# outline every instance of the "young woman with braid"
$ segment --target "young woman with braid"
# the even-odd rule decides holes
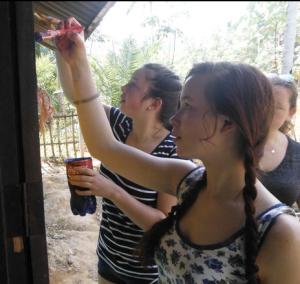
[[[78,34],[70,32],[62,39],[67,43],[58,47],[60,54],[69,65],[72,72],[75,100],[83,102],[76,106],[84,138],[91,154],[122,176],[150,188],[177,196],[179,205],[173,207],[168,217],[157,223],[144,234],[138,250],[142,261],[146,263],[154,257],[158,267],[159,283],[230,283],[297,284],[300,278],[300,224],[293,209],[281,203],[258,181],[256,170],[262,155],[273,113],[273,98],[271,82],[259,70],[246,64],[223,62],[195,64],[186,77],[181,96],[180,110],[169,120],[173,126],[173,132],[178,155],[187,159],[193,158],[202,160],[205,166],[200,168],[185,160],[159,158],[146,154],[142,151],[119,142],[115,139],[107,121],[105,112],[99,100],[91,102],[87,100],[97,92],[91,73],[83,40]],[[92,169],[76,168],[83,175],[71,176],[71,184],[91,188],[80,195],[94,194],[93,176],[97,174]],[[64,26],[79,25],[75,18],[67,18]],[[106,181],[103,176],[102,192],[107,192]]]

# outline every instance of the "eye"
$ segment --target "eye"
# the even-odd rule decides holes
[[[180,104],[180,109],[190,109],[191,108],[190,104],[185,101],[181,101]]]
[[[184,108],[189,109],[192,107],[186,102],[183,103],[184,107]]]
[[[136,84],[133,82],[129,82],[129,86],[132,87],[136,87]]]

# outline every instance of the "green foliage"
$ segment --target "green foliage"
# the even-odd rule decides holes
[[[36,57],[36,64],[37,82],[40,87],[45,90],[49,94],[51,98],[51,102],[52,106],[56,111],[59,114],[61,110],[60,104],[59,102],[57,70],[56,64],[56,60],[54,52],[48,49],[48,51],[41,55]],[[67,114],[70,114],[72,110],[75,110],[74,106],[71,105],[64,96],[63,100]]]
[[[224,60],[245,62],[254,65],[263,71],[276,73],[280,73],[282,62],[287,2],[279,1],[254,1],[249,3],[247,15],[242,15],[237,22],[228,22],[226,30],[217,29],[209,35],[198,39],[196,32],[193,38],[187,37],[176,25],[174,19],[182,17],[188,21],[189,13],[183,9],[178,13],[174,13],[169,19],[164,21],[151,12],[145,19],[142,25],[148,35],[139,47],[134,37],[129,37],[119,45],[109,36],[101,34],[96,30],[91,39],[104,44],[110,42],[113,46],[102,60],[94,55],[90,57],[94,80],[106,103],[118,107],[121,91],[120,87],[128,82],[133,72],[143,64],[149,62],[160,62],[173,70],[184,80],[187,71],[195,62]],[[37,55],[37,67],[38,83],[52,96],[54,108],[58,110],[57,97],[54,93],[57,89],[57,84],[55,62],[51,53],[47,55],[42,50],[40,44]],[[297,30],[295,46],[294,74],[297,78],[300,74],[300,23],[297,23]],[[145,2],[145,9],[151,10],[152,5],[156,5],[155,2]],[[139,3],[133,1],[127,12],[130,16],[131,10]],[[68,111],[72,109],[65,100]],[[174,3],[170,2],[170,10]]]
[[[185,35],[175,23],[175,18],[182,16],[187,20],[189,16],[188,11],[181,10],[179,14],[174,14],[167,21],[163,21],[157,16],[151,13],[151,16],[146,17],[142,25],[145,30],[146,38],[139,45],[136,39],[131,36],[125,39],[120,45],[109,36],[103,34],[96,30],[90,38],[92,42],[95,41],[104,44],[111,43],[112,47],[103,58],[91,55],[90,60],[94,80],[103,100],[107,104],[118,107],[121,93],[121,87],[129,81],[133,72],[145,63],[156,62],[163,64],[170,68],[184,80],[187,72],[195,62],[210,61],[238,61],[251,64],[266,72],[279,73],[282,68],[282,64],[287,2],[277,1],[272,2],[268,1],[263,2],[255,1],[249,3],[247,15],[242,15],[237,22],[228,22],[226,30],[217,29],[207,36],[198,37],[196,28],[192,38]],[[51,97],[52,105],[59,114],[57,70],[54,53],[40,44],[36,44],[36,63],[37,79],[39,86],[46,90]],[[300,77],[300,20],[297,24],[295,45],[293,74],[296,78]],[[65,107],[68,114],[76,110],[64,96]],[[52,136],[56,139],[57,132],[67,130],[67,134],[72,126],[69,121],[64,129],[55,129]],[[130,17],[130,12],[139,3],[134,1],[127,11]],[[144,2],[145,10],[151,8],[152,2]],[[170,9],[176,3],[170,1]],[[300,17],[300,6],[298,6],[298,17]],[[74,123],[77,127],[78,121],[74,118]]]
[[[153,50],[146,43],[142,48],[138,48],[137,45],[136,40],[131,37],[125,39],[118,53],[113,49],[108,52],[103,63],[96,56],[92,57],[90,61],[93,72],[93,76],[97,87],[101,94],[104,98],[106,103],[113,106],[119,106],[121,90],[121,86],[127,84],[131,77],[134,71],[140,67],[151,58],[153,54]]]
[[[101,31],[96,29],[91,35],[89,39],[93,41],[100,42],[105,42],[105,41],[107,37],[107,36],[104,35],[99,32]]]
[[[151,16],[146,18],[144,23],[142,23],[142,26],[145,27],[149,26],[152,27],[157,27],[159,24],[159,20],[158,16],[154,15]]]
[[[255,1],[249,3],[247,15],[242,15],[236,23],[228,22],[227,26],[227,30],[223,31],[216,29],[210,36],[204,37],[199,43],[194,40],[196,39],[183,37],[182,41],[188,43],[185,47],[185,51],[180,56],[176,53],[174,68],[183,76],[188,68],[190,68],[194,62],[209,61],[217,61],[224,60],[245,62],[253,65],[263,71],[271,73],[280,73],[282,66],[284,39],[284,35],[286,24],[286,14],[287,2],[278,1],[272,2],[265,2]],[[297,77],[300,75],[300,58],[299,54],[300,48],[298,48],[300,41],[299,31],[300,31],[299,23],[297,23],[297,32],[295,46],[293,75]]]
[[[57,74],[56,63],[53,59],[52,61],[50,54],[48,54],[36,58],[36,64],[37,82],[40,87],[47,91],[47,92],[53,99],[53,95],[57,88]],[[52,103],[53,106],[57,111],[58,107],[58,102],[54,100]]]
[[[286,13],[287,2],[277,1],[279,2],[251,2],[248,7],[249,14],[245,16],[233,26],[233,31],[237,37],[237,40],[244,41],[244,47],[240,52],[240,56],[245,59],[247,57],[250,64],[257,66],[260,69],[267,72],[277,73],[281,68],[282,60],[283,38],[286,21]]]

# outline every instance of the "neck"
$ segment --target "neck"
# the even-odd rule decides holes
[[[160,122],[141,123],[133,121],[133,127],[131,133],[132,138],[137,141],[140,142],[150,139],[152,140],[153,139],[157,138],[161,139],[165,137],[169,132]]]
[[[278,141],[278,138],[279,134],[277,129],[276,131],[272,132],[269,134],[268,139],[264,148],[264,150],[272,153],[273,155],[276,151],[276,145]]]
[[[245,185],[245,169],[244,165],[243,160],[233,161],[232,160],[224,164],[220,167],[216,166],[211,167],[211,166],[206,167],[207,169],[207,195],[214,199],[234,199],[241,194],[242,190]],[[226,172],[223,168],[227,168]],[[227,166],[230,165],[230,167]]]

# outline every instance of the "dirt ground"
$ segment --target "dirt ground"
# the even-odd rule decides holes
[[[44,196],[45,219],[48,255],[48,260],[50,280],[50,284],[97,284],[97,263],[96,248],[100,223],[101,209],[101,198],[97,197],[97,209],[95,214],[88,214],[85,216],[74,216],[70,208],[70,193],[67,182],[65,164],[47,161],[41,161],[42,165],[42,172]],[[99,164],[94,162],[94,169],[99,169]]]

